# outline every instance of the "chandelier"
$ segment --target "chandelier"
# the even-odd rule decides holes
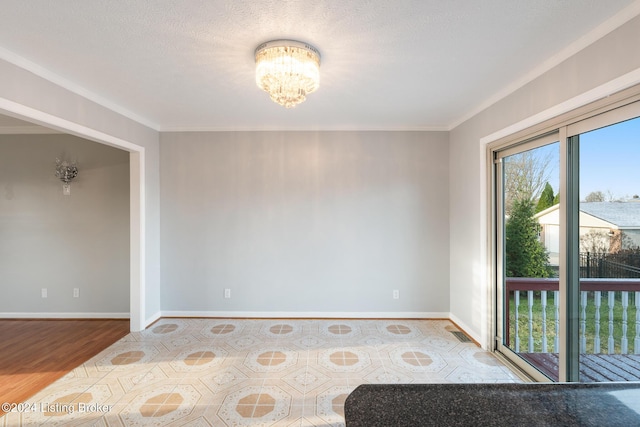
[[[320,54],[316,48],[306,43],[290,40],[275,40],[264,43],[257,47],[255,51],[256,71],[256,83],[260,88],[268,93],[273,101],[287,108],[291,108],[306,100],[306,95],[315,91],[319,86],[319,76]]]

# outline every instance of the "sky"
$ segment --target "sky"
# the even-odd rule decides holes
[[[580,136],[580,196],[581,200],[592,191],[611,192],[615,198],[630,198],[634,195],[640,195],[640,118],[630,120],[586,133]]]
[[[580,200],[584,200],[589,193],[596,191],[602,191],[607,197],[611,197],[615,200],[621,199],[626,200],[635,195],[640,195],[640,117],[589,132],[580,135]],[[542,155],[550,154],[550,183],[556,194],[559,188],[559,142],[534,150]]]

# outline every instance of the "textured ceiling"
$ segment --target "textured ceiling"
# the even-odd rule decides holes
[[[3,0],[0,7],[0,56],[159,130],[327,129],[448,129],[524,81],[535,71],[616,14],[615,20],[638,9],[632,0],[416,0],[348,0],[285,1],[281,0],[224,1],[218,0]],[[295,109],[287,110],[274,103],[255,85],[253,51],[261,42],[282,38],[298,39],[315,45],[322,54],[320,89]]]

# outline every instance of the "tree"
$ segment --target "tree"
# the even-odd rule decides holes
[[[537,213],[542,211],[554,205],[555,196],[554,198],[553,187],[547,182],[541,194],[537,204],[535,212]]]
[[[504,161],[505,208],[506,215],[510,215],[513,204],[515,200],[528,200],[533,202],[538,198],[545,186],[549,181],[551,172],[549,167],[552,157],[551,153],[547,151],[531,150],[506,157]]]
[[[587,202],[604,202],[605,200],[605,194],[601,191],[592,191],[586,196],[584,201]]]
[[[553,271],[549,265],[549,257],[545,247],[538,239],[540,226],[534,217],[534,206],[532,200],[514,200],[511,214],[505,225],[506,254],[506,277],[528,277],[543,278],[553,276]]]
[[[610,248],[610,244],[611,238],[607,232],[600,230],[595,230],[593,229],[580,236],[579,240],[580,246],[580,252],[588,252],[594,254],[603,254],[609,252]]]

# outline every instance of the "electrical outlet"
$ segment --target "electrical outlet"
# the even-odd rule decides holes
[[[230,299],[231,297],[231,289],[227,289],[229,288],[225,289],[224,290],[224,298],[226,299]]]
[[[399,299],[399,290],[393,290],[393,299]]]
[[[79,288],[74,288],[73,291],[73,297],[75,298],[79,298]]]
[[[41,297],[43,298],[47,298],[48,296],[47,288],[42,288],[41,291]]]

